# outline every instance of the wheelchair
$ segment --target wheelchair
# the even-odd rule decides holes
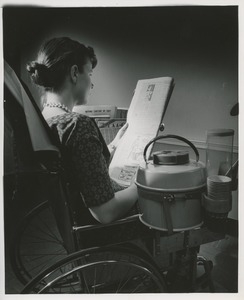
[[[106,225],[100,224],[92,219],[87,208],[83,207],[78,212],[74,207],[74,202],[77,197],[69,183],[62,162],[62,153],[58,139],[54,136],[43,118],[39,109],[29,92],[7,63],[5,63],[4,106],[6,155],[4,173],[4,192],[5,196],[10,193],[11,202],[22,200],[18,196],[22,178],[31,178],[38,182],[40,197],[40,202],[29,210],[14,229],[14,233],[10,242],[9,251],[12,268],[16,276],[24,286],[21,294],[41,293],[54,294],[65,293],[69,294],[138,293],[194,292],[206,289],[214,293],[214,287],[211,277],[212,262],[203,257],[198,255],[201,244],[223,239],[225,235],[223,232],[213,232],[204,225],[198,228],[171,234],[148,227],[141,223],[138,213]],[[199,277],[197,270],[200,266],[204,270]],[[9,188],[8,178],[12,176],[14,179]]]

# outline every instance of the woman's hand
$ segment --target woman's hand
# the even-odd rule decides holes
[[[108,149],[109,149],[111,156],[111,160],[112,158],[112,157],[115,151],[118,146],[120,141],[128,127],[128,123],[125,123],[120,129],[116,135],[116,136],[112,142],[108,145]]]
[[[128,123],[125,123],[120,129],[116,135],[116,136],[112,142],[109,144],[111,145],[115,148],[117,148],[121,139],[126,131],[128,127]]]

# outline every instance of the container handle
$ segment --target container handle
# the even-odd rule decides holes
[[[147,161],[146,154],[148,149],[151,144],[156,142],[158,140],[168,138],[172,138],[180,140],[184,142],[190,146],[194,151],[196,155],[196,160],[198,163],[199,157],[199,153],[196,147],[188,140],[180,136],[170,134],[168,135],[164,135],[153,138],[145,147],[144,149],[143,156],[146,163],[147,163]]]

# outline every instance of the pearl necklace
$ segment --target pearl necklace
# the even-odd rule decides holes
[[[59,103],[44,103],[44,107],[49,107],[51,108],[56,107],[61,109],[68,113],[69,113],[73,112],[69,109],[68,108],[68,107],[63,104]]]

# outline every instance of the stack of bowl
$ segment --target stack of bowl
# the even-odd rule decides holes
[[[226,217],[228,216],[228,212],[230,211],[232,207],[231,178],[227,177],[228,176],[216,175],[212,175],[208,177],[207,178],[207,194],[204,194],[203,201],[204,199],[204,206],[207,213],[211,216],[219,218]]]

